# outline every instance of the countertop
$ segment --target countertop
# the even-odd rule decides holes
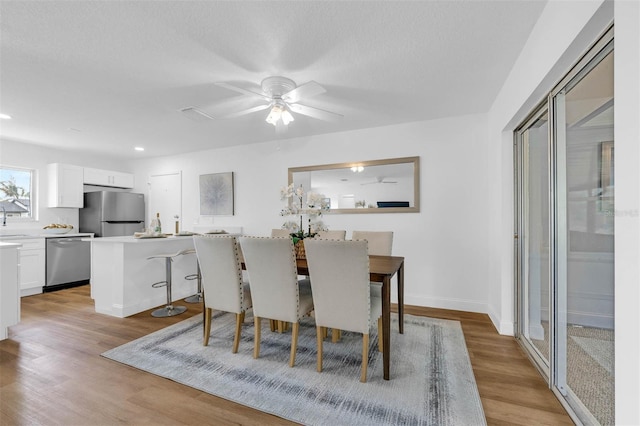
[[[20,243],[12,243],[4,242],[0,241],[0,249],[6,249],[22,247]]]
[[[55,234],[45,233],[41,232],[39,233],[27,231],[19,232],[21,231],[15,231],[15,233],[0,234],[0,241],[6,241],[27,239],[38,238],[49,238],[72,237],[93,237],[93,233],[77,233]]]
[[[193,235],[175,236],[171,235],[166,237],[148,238],[136,238],[132,236],[126,236],[106,237],[86,239],[84,240],[99,244],[110,243],[140,243],[161,242],[166,241],[187,240],[191,240]]]

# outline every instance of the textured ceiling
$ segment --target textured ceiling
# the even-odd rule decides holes
[[[0,6],[0,111],[15,118],[0,121],[0,138],[131,158],[160,155],[372,127],[487,111],[521,50],[546,2],[540,1],[138,1],[1,1]],[[264,122],[266,110],[237,118],[195,122],[178,111],[193,105],[214,116],[257,105],[250,98],[217,86],[214,82],[230,82],[257,92],[261,79],[273,75],[283,75],[301,84],[314,79],[328,91],[302,103],[344,115],[344,119],[334,124],[298,115],[285,135],[276,135],[274,127]],[[133,146],[145,146],[145,153],[133,152]]]

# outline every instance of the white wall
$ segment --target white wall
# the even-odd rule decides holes
[[[489,151],[489,179],[492,183],[489,196],[493,205],[500,207],[490,218],[489,227],[492,236],[489,260],[489,312],[492,319],[502,333],[512,335],[514,318],[513,241],[513,129],[552,88],[606,28],[615,16],[615,151],[616,194],[615,253],[616,401],[616,425],[640,425],[640,364],[640,315],[638,309],[640,305],[640,176],[640,150],[638,144],[640,137],[640,90],[638,78],[640,74],[640,1],[608,1],[598,0],[575,2],[551,0],[543,12],[518,60],[489,113],[488,127]]]
[[[182,170],[183,176],[183,229],[191,230],[197,220],[200,226],[208,222],[212,227],[243,226],[245,234],[268,235],[272,228],[279,228],[285,219],[278,214],[285,204],[280,199],[280,189],[287,185],[287,172],[289,167],[412,156],[421,156],[421,213],[324,215],[323,221],[332,229],[346,229],[348,238],[353,230],[394,230],[394,254],[405,256],[405,303],[480,312],[486,312],[488,280],[487,261],[489,235],[486,224],[492,208],[486,195],[488,190],[486,155],[487,143],[484,116],[465,116],[445,119],[272,142],[135,161],[137,192],[147,192],[143,184],[151,174]],[[198,175],[202,174],[233,171],[235,175],[235,215],[227,217],[199,217]]]
[[[513,255],[514,251],[513,180],[513,130],[549,92],[553,87],[606,28],[613,18],[613,2],[599,0],[572,2],[552,0],[546,6],[510,74],[490,110],[488,124],[489,140],[493,141],[487,153],[490,173],[489,180],[494,183],[491,187],[490,197],[493,204],[499,207],[491,217],[489,224],[491,234],[495,237],[491,243],[490,266],[489,313],[492,320],[502,334],[513,334],[514,312]]]
[[[615,198],[616,202],[615,233],[615,323],[615,365],[616,425],[640,425],[640,339],[640,119],[640,1],[616,1],[615,6],[615,159]]]
[[[32,202],[37,213],[34,221],[13,221],[9,219],[6,230],[40,230],[49,223],[68,223],[78,229],[78,209],[66,208],[47,208],[48,184],[46,165],[50,163],[63,163],[118,171],[129,172],[124,166],[121,160],[106,157],[54,149],[42,146],[22,143],[6,140],[0,140],[0,165],[33,169],[37,170],[34,185],[34,190],[36,197]]]

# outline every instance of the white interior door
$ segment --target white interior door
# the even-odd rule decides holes
[[[149,188],[147,210],[147,223],[149,225],[159,212],[162,225],[162,232],[167,233],[175,233],[175,222],[182,220],[182,191],[181,189],[182,175],[181,171],[171,173],[150,175],[148,184]],[[178,219],[174,218],[178,215]]]

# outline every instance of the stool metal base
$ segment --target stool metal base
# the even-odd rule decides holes
[[[198,293],[198,294],[193,295],[188,297],[184,299],[184,302],[189,303],[202,303],[203,299],[202,295]]]
[[[183,313],[188,309],[183,306],[166,306],[155,310],[150,314],[154,317],[160,318],[165,317],[175,316]]]

